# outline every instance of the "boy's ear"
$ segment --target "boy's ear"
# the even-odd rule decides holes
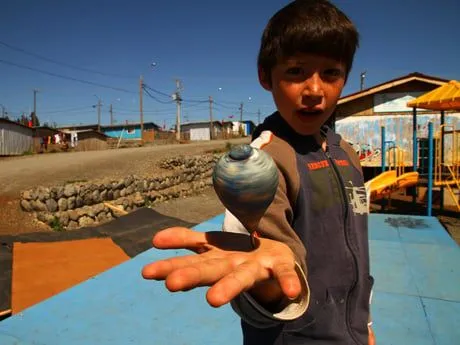
[[[264,89],[268,91],[271,91],[272,89],[270,79],[259,65],[258,70],[258,74],[259,82]]]

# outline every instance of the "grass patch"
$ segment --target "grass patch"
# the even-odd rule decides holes
[[[53,231],[60,232],[65,231],[64,227],[63,226],[60,222],[58,217],[55,216],[51,222],[50,226]]]

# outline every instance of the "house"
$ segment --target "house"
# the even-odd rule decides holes
[[[100,125],[100,131],[107,136],[113,138],[124,140],[141,140],[141,123],[127,123],[122,124],[106,125]],[[159,126],[152,122],[144,122],[143,127],[144,131],[143,136],[143,140],[149,142],[154,140],[154,132],[160,130],[160,126]],[[58,127],[62,130],[68,131],[91,130],[98,131],[98,124],[89,124],[87,125],[73,125]]]
[[[33,148],[33,136],[34,132],[33,128],[28,127],[4,118],[0,118],[0,156],[22,155],[27,152],[31,152]]]
[[[67,143],[73,150],[78,151],[83,151],[104,150],[109,148],[107,141],[108,141],[109,137],[103,133],[93,129],[79,129],[81,130],[64,131],[67,139],[68,137]]]
[[[180,128],[182,136],[187,140],[198,141],[205,140],[209,140],[218,138],[222,138],[222,130],[223,126],[222,122],[218,121],[212,121],[212,139],[211,136],[211,121],[203,121],[201,122],[190,122],[182,124]]]
[[[125,140],[139,140],[144,139],[144,141],[150,142],[154,140],[154,132],[160,130],[160,126],[159,126],[152,122],[144,122],[143,127],[144,132],[141,137],[141,123],[130,123],[109,125],[105,126],[101,126],[101,132],[110,137]]]
[[[57,135],[60,137],[59,142],[61,141],[61,137],[65,134],[55,128],[52,128],[48,126],[37,126],[33,128],[33,142],[34,152],[43,152],[43,146],[42,144],[43,140],[47,140],[46,149],[51,150],[60,147],[60,144],[55,144],[55,136]]]
[[[413,109],[407,106],[407,102],[443,85],[450,81],[445,79],[415,72],[345,96],[339,99],[335,114],[335,129],[344,139],[354,144],[357,151],[364,150],[375,151],[381,148],[381,127],[385,127],[387,145],[396,146],[401,149],[406,163],[412,164],[413,150]],[[438,112],[421,109],[417,109],[417,138],[427,137],[427,125],[429,121],[435,121],[435,130],[439,128],[440,116]],[[446,113],[446,123],[455,124],[460,118],[460,112]],[[362,162],[363,166],[380,164],[379,159],[371,162]]]
[[[240,121],[235,121],[231,122],[232,126],[231,127],[231,132],[232,132],[234,136],[248,136],[252,135],[253,132],[256,126],[255,126],[254,122],[250,120],[245,120],[247,121],[238,122]]]

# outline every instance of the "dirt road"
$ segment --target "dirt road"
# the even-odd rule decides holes
[[[31,215],[21,210],[19,204],[19,199],[21,191],[39,186],[52,186],[74,181],[91,181],[104,178],[113,179],[122,178],[132,174],[141,176],[154,174],[158,169],[157,163],[162,159],[181,155],[192,156],[215,150],[224,150],[228,142],[232,144],[249,143],[249,138],[185,144],[150,146],[139,148],[129,148],[114,150],[46,154],[13,158],[6,158],[0,159],[0,235],[23,233],[35,231],[50,231],[36,222]],[[222,212],[223,208],[215,195],[213,189],[209,189],[201,195],[158,205],[158,211],[164,214],[174,216],[192,222],[201,222]]]
[[[0,196],[17,196],[20,191],[40,185],[45,186],[54,185],[76,180],[80,181],[104,178],[119,178],[133,174],[142,175],[154,173],[158,161],[164,158],[180,155],[193,155],[200,154],[213,149],[224,149],[227,143],[247,143],[249,139],[238,139],[209,141],[186,144],[164,145],[97,151],[59,153],[47,154],[0,159]]]

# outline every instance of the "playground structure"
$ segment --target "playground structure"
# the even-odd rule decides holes
[[[459,153],[460,149],[460,141],[459,137],[460,131],[455,129],[454,126],[446,125],[441,125],[435,138],[436,143],[435,158],[434,181],[434,185],[442,188],[445,187],[450,194],[455,203],[457,210],[460,210],[459,196],[458,194],[460,190],[460,157]],[[444,145],[446,141],[446,136],[450,136],[450,149],[446,151]]]
[[[391,193],[412,186],[418,186],[423,185],[427,186],[427,212],[430,217],[432,212],[433,188],[440,188],[440,208],[443,209],[445,188],[449,194],[457,210],[460,211],[459,199],[460,195],[460,141],[459,137],[460,131],[455,124],[451,125],[445,124],[445,111],[460,109],[460,82],[452,81],[411,101],[406,105],[413,107],[413,172],[406,172],[407,168],[405,157],[406,152],[400,149],[394,141],[385,141],[385,127],[381,126],[381,150],[380,154],[382,173],[366,183],[366,188],[369,200],[377,200],[387,197],[391,202]],[[440,126],[434,134],[433,122],[428,122],[428,138],[417,138],[417,108],[441,111]],[[417,195],[417,188],[414,194],[414,202]]]
[[[382,173],[374,178],[366,182],[365,186],[370,194],[369,196],[371,200],[377,200],[386,197],[390,199],[392,192],[416,185],[419,179],[419,172],[405,172],[406,165],[405,160],[406,152],[400,148],[392,141],[385,141],[385,127],[382,127],[382,150],[381,148]],[[388,159],[389,171],[386,170],[386,160]]]

